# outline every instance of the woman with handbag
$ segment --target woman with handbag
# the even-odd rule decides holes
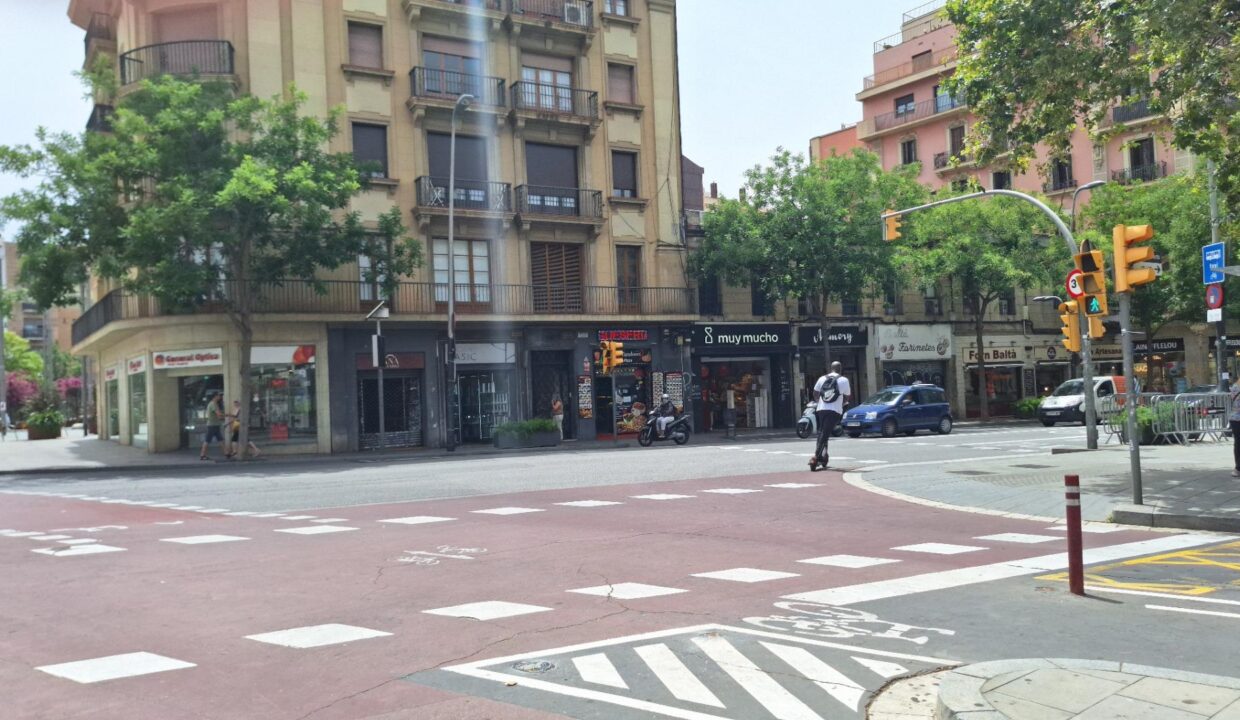
[[[232,412],[228,417],[230,431],[231,445],[230,452],[225,456],[230,459],[234,457],[238,454],[238,448],[241,424],[240,421],[240,401],[234,400],[232,406]],[[259,457],[261,453],[259,449],[252,441],[247,439],[248,448],[252,457],[255,458]]]

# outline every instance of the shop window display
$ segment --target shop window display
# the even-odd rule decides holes
[[[735,360],[720,362],[703,362],[701,369],[702,397],[707,429],[722,429],[726,427],[724,413],[727,408],[728,390],[732,391],[736,413],[736,428],[768,427],[770,423],[769,412],[769,370],[766,362],[755,360]]]
[[[312,443],[317,441],[317,425],[315,401],[316,361],[314,344],[297,346],[259,347],[253,348],[251,356],[252,365],[250,374],[253,392],[250,411],[249,428],[250,439],[256,442],[277,443]]]

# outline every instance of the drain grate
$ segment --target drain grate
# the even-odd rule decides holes
[[[553,669],[555,665],[548,661],[536,661],[530,660],[515,663],[512,667],[518,671],[528,673],[545,673]]]

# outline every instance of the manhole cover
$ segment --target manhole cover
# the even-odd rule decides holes
[[[528,673],[545,673],[551,670],[556,666],[552,663],[547,661],[540,661],[528,660],[515,663],[512,667],[518,671]]]
[[[968,470],[954,470],[949,472],[953,474],[971,476],[980,476],[992,474],[984,471]]]
[[[1013,466],[1016,467],[1030,469],[1049,469],[1055,466],[1044,465],[1040,464],[1017,464]]]

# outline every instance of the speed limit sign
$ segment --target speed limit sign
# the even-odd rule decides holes
[[[1070,297],[1074,299],[1078,299],[1084,295],[1084,291],[1081,284],[1083,276],[1082,270],[1073,270],[1068,275],[1065,283],[1067,292]]]

